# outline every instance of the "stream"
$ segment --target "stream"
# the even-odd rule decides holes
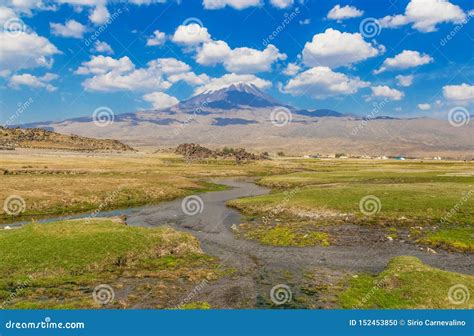
[[[201,293],[205,301],[213,302],[215,306],[247,308],[268,306],[268,294],[273,286],[281,284],[287,285],[291,288],[294,297],[304,294],[302,288],[307,281],[309,271],[314,277],[310,282],[310,286],[323,288],[333,285],[345,275],[363,272],[377,273],[383,270],[391,258],[402,255],[415,256],[427,264],[438,268],[470,274],[474,271],[471,255],[440,250],[435,254],[430,254],[413,243],[385,240],[385,233],[377,232],[377,228],[348,225],[346,234],[353,243],[326,247],[280,247],[268,246],[237,237],[232,231],[232,225],[241,223],[242,215],[236,210],[225,206],[228,200],[244,197],[261,195],[269,193],[269,189],[259,186],[252,182],[233,179],[217,179],[212,182],[230,186],[230,190],[200,194],[192,209],[192,214],[186,214],[183,208],[183,198],[177,200],[139,209],[128,214],[127,224],[131,226],[152,227],[167,225],[176,229],[190,233],[198,238],[205,253],[219,258],[222,264],[236,270],[236,277],[230,280],[226,279],[209,286]],[[304,303],[295,307],[306,307]],[[341,235],[345,232],[342,228]]]
[[[385,239],[386,233],[377,228],[352,225],[345,225],[336,229],[343,242],[326,247],[279,247],[262,245],[256,242],[240,238],[233,232],[232,227],[242,222],[242,215],[236,210],[225,205],[227,201],[238,198],[267,194],[271,191],[250,181],[234,179],[213,179],[211,182],[229,186],[229,190],[212,192],[191,196],[186,209],[183,205],[185,199],[178,199],[156,205],[99,213],[97,217],[116,216],[122,214],[127,214],[127,225],[141,227],[156,227],[164,225],[192,234],[200,241],[202,250],[209,255],[219,258],[222,266],[235,270],[234,275],[211,282],[199,291],[199,299],[210,303],[215,308],[264,308],[270,306],[269,297],[270,290],[277,285],[284,285],[290,287],[296,308],[335,308],[323,300],[318,299],[318,293],[312,292],[308,295],[305,287],[325,289],[332,286],[345,276],[363,272],[375,274],[383,270],[392,257],[404,255],[415,256],[427,264],[442,269],[469,274],[473,273],[473,264],[472,255],[438,250],[436,254],[431,254],[411,242]],[[89,215],[81,215],[43,220],[37,222],[48,222],[72,218],[83,218]],[[20,226],[24,223],[9,224],[13,227]],[[312,302],[312,306],[306,305],[306,298]]]

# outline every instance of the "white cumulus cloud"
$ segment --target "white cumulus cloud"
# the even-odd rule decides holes
[[[392,100],[400,100],[404,97],[404,93],[396,89],[393,89],[389,87],[384,85],[379,85],[381,86],[377,86],[371,87],[373,97],[381,97],[386,98]]]
[[[3,26],[8,20],[13,19],[18,19],[17,15],[16,14],[11,8],[0,6],[0,25],[2,25]]]
[[[92,10],[90,15],[89,18],[93,23],[97,25],[101,25],[105,23],[110,17],[110,14],[105,5],[101,4],[99,4]]]
[[[113,54],[114,52],[112,48],[108,43],[101,41],[96,41],[94,44],[94,51],[99,52],[97,53]]]
[[[446,99],[460,103],[464,103],[466,104],[474,101],[474,86],[466,83],[458,85],[448,85],[443,87],[443,94]]]
[[[407,6],[404,15],[400,14],[392,16],[387,16],[379,20],[382,27],[387,28],[396,28],[408,24],[412,24],[412,27],[422,32],[432,32],[436,30],[438,24],[445,23],[452,23],[457,24],[462,22],[466,19],[466,15],[460,7],[451,3],[446,0],[411,0]]]
[[[57,74],[48,73],[41,77],[37,77],[33,75],[29,74],[14,75],[10,78],[9,82],[9,86],[15,89],[19,89],[22,86],[26,86],[34,88],[45,88],[46,90],[51,92],[56,90],[58,88],[48,83],[58,78]]]
[[[91,76],[82,83],[85,90],[106,92],[115,91],[152,91],[157,92],[169,89],[175,82],[184,81],[191,85],[200,85],[206,82],[208,79],[206,75],[202,75],[198,76],[191,72],[190,66],[183,62],[173,58],[158,58],[147,63],[146,67],[141,68],[137,68],[126,55],[118,60],[109,56],[98,55],[92,57],[90,61],[84,62],[80,66],[75,73],[81,75],[86,75]]]
[[[350,77],[342,73],[335,72],[328,67],[315,67],[300,73],[289,81],[283,88],[284,92],[297,96],[306,95],[316,98],[323,98],[340,95],[353,94],[362,88],[368,87],[370,83],[361,80],[357,77]]]
[[[166,40],[166,34],[157,30],[156,30],[151,37],[147,39],[147,41],[146,45],[149,46],[159,46],[164,44]]]
[[[284,9],[289,7],[293,5],[294,1],[292,0],[270,0],[271,4],[275,7],[280,9]]]
[[[297,64],[293,63],[289,63],[283,72],[283,74],[287,75],[288,76],[293,76],[297,74],[301,69],[301,66]]]
[[[427,103],[421,103],[417,105],[420,110],[429,110],[431,107],[431,105]]]
[[[244,47],[232,49],[223,41],[212,41],[204,44],[197,52],[196,61],[202,65],[206,65],[223,64],[227,71],[234,73],[252,73],[270,71],[273,63],[279,60],[286,60],[286,55],[279,52],[279,50],[273,45],[269,45],[262,51],[251,48]]]
[[[98,55],[100,56],[93,56],[90,61],[84,62],[82,64],[74,73],[83,75],[90,74],[104,74],[111,71],[120,72],[124,72],[131,71],[135,66],[127,56],[118,59],[108,56]]]
[[[327,16],[328,19],[331,19],[340,21],[351,18],[360,17],[364,14],[364,11],[357,9],[356,7],[347,5],[342,7],[339,5],[334,6],[329,12]]]
[[[221,9],[227,6],[231,7],[235,9],[240,10],[251,7],[259,6],[261,4],[261,0],[203,0],[203,4],[205,9]]]
[[[278,48],[273,45],[269,45],[262,51],[245,47],[233,49],[229,58],[224,61],[224,66],[228,71],[238,73],[250,73],[270,71],[273,63],[279,60],[285,60],[287,56],[279,52]]]
[[[303,62],[310,67],[319,66],[325,66],[333,68],[341,66],[347,66],[367,59],[378,55],[384,51],[383,46],[377,46],[370,42],[365,41],[361,34],[357,33],[348,33],[342,32],[328,27],[324,33],[314,35],[312,41],[305,44],[303,51]]]
[[[412,85],[414,77],[413,75],[405,75],[407,76],[401,75],[397,75],[396,78],[398,82],[398,85],[404,87],[408,87]]]
[[[193,72],[189,71],[190,72],[179,73],[171,75],[167,78],[169,82],[174,83],[181,81],[185,82],[190,85],[195,86],[205,85],[205,84],[209,82],[209,77],[205,74],[197,75]]]
[[[179,100],[175,97],[162,92],[152,92],[154,93],[145,94],[143,97],[144,100],[149,102],[152,103],[153,108],[158,109],[162,109],[170,107],[175,105],[179,103]]]
[[[204,44],[199,50],[196,56],[196,60],[199,64],[204,65],[213,65],[221,63],[227,59],[230,55],[232,51],[228,44],[224,41],[218,40],[220,41],[211,41]]]
[[[51,31],[52,29],[52,34],[55,35],[65,37],[78,38],[82,38],[85,31],[86,27],[80,23],[74,20],[68,20],[65,24],[55,23],[50,23]]]
[[[211,40],[211,37],[206,27],[204,27],[197,23],[190,23],[186,25],[180,25],[176,30],[171,39],[173,42],[187,46],[196,46]]]
[[[433,62],[433,58],[427,54],[421,54],[417,51],[408,50],[404,50],[399,54],[392,58],[387,58],[383,63],[380,69],[374,71],[375,74],[378,74],[388,70],[400,69],[404,69],[411,68],[427,64]]]
[[[0,31],[0,44],[1,48],[0,57],[0,61],[2,73],[24,69],[40,67],[51,67],[53,61],[52,56],[61,52],[47,39],[38,35],[34,32],[20,32],[14,35],[4,31]]]

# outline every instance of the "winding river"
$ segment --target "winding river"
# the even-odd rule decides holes
[[[249,181],[234,179],[217,179],[212,182],[230,186],[228,190],[200,194],[193,201],[195,208],[191,205],[189,210],[183,209],[183,198],[152,206],[101,213],[97,216],[112,216],[122,214],[127,214],[127,224],[131,226],[154,227],[165,225],[190,233],[199,239],[202,249],[208,254],[219,258],[223,266],[235,269],[235,276],[221,280],[205,288],[202,293],[207,301],[218,302],[218,306],[246,307],[265,306],[262,297],[276,284],[290,284],[297,294],[309,271],[318,277],[317,283],[323,286],[333,286],[342,276],[361,272],[376,273],[384,269],[391,258],[402,255],[415,256],[427,264],[438,268],[470,274],[474,273],[472,254],[452,253],[440,250],[435,254],[428,253],[415,244],[403,241],[367,238],[377,229],[352,226],[349,239],[353,243],[334,245],[327,247],[278,247],[262,245],[256,242],[237,237],[232,231],[232,225],[241,223],[242,215],[236,210],[226,206],[226,201],[237,198],[267,194],[270,190]],[[65,218],[47,219],[48,222]],[[67,218],[79,218],[87,216],[75,216]]]

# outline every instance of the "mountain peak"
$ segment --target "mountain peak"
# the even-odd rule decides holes
[[[256,96],[263,95],[263,93],[258,87],[251,83],[239,82],[238,83],[234,83],[224,87],[222,87],[218,89],[210,89],[203,92],[200,94],[213,94],[219,92],[233,92],[231,91],[245,92],[251,94],[258,95]]]
[[[250,83],[240,82],[238,83],[234,83],[228,86],[212,90],[207,90],[178,104],[178,107],[184,109],[192,109],[198,107],[204,107],[222,109],[234,109],[251,107],[254,108],[259,108],[277,106],[283,105],[269,95],[261,91],[256,85]]]

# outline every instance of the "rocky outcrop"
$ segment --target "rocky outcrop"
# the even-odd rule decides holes
[[[29,129],[0,127],[0,149],[6,150],[7,149],[12,150],[16,148],[49,149],[81,151],[117,152],[134,151],[133,148],[116,140],[104,139],[96,139],[72,135],[67,135],[45,130],[40,128],[33,128]]]
[[[259,154],[259,155],[247,152],[245,149],[241,148],[235,149],[226,147],[221,150],[212,150],[208,148],[202,146],[198,144],[190,143],[180,144],[175,150],[175,153],[182,155],[188,160],[197,160],[213,158],[230,159],[234,160],[238,162],[243,162],[247,161],[268,159],[268,154],[266,153]]]

